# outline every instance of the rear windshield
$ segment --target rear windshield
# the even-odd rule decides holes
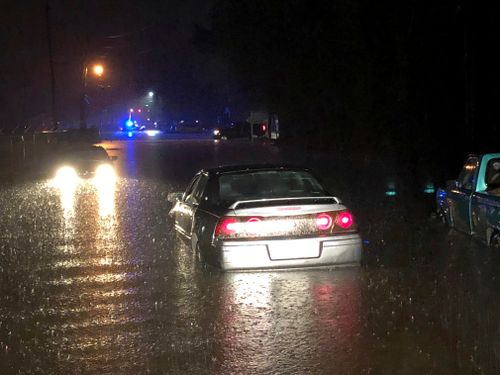
[[[486,178],[486,182],[488,186],[489,189],[496,189],[500,187],[500,159],[496,158],[489,161],[487,165]]]
[[[246,173],[230,174],[224,174],[219,177],[219,201],[230,202],[245,200],[296,197],[305,197],[324,196],[326,192],[316,179],[310,173],[303,171],[296,171],[281,170],[277,171],[262,171]]]

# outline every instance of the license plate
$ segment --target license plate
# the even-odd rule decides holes
[[[312,241],[308,239],[304,240],[297,240],[285,241],[268,245],[269,253],[271,261],[272,260],[299,259],[316,258],[320,257],[320,246],[319,241]]]

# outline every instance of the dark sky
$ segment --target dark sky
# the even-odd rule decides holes
[[[222,111],[230,93],[236,91],[231,82],[226,64],[218,57],[201,54],[192,42],[196,26],[209,27],[211,1],[188,0],[176,1],[143,1],[49,0],[52,31],[58,119],[67,122],[78,122],[82,64],[85,58],[89,61],[103,61],[107,69],[105,77],[100,83],[90,78],[88,90],[91,101],[89,108],[90,113],[107,108],[125,109],[133,98],[139,97],[149,90],[153,90],[160,95],[168,117],[178,119],[182,117],[213,119]],[[5,6],[0,16],[2,27],[1,42],[4,47],[0,60],[1,107],[4,114],[2,126],[26,121],[43,113],[50,113],[50,90],[45,1],[22,1]],[[98,89],[98,85],[105,86],[104,90]]]
[[[414,145],[414,154],[420,154],[424,146],[431,150],[448,141],[451,131],[463,149],[469,150],[470,139],[497,139],[500,108],[497,103],[500,87],[498,5],[487,7],[471,0],[421,1],[398,1],[341,0],[330,2],[259,0],[241,2],[234,0],[134,1],[50,0],[58,119],[67,123],[78,124],[83,62],[101,61],[107,66],[103,81],[89,79],[87,91],[90,98],[89,118],[93,120],[105,111],[124,115],[133,101],[153,89],[161,101],[165,119],[203,120],[213,123],[228,105],[236,119],[245,119],[244,114],[260,105],[279,113],[282,128],[297,137],[316,136],[323,140],[347,140],[360,149],[399,146],[406,151],[406,141]],[[0,57],[0,127],[11,127],[51,114],[51,98],[47,34],[46,0],[27,0],[2,4],[0,19],[2,53]],[[392,145],[384,143],[392,135]],[[474,132],[488,137],[472,136]]]

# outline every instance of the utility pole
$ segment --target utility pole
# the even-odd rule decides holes
[[[469,29],[470,16],[471,8],[465,9],[463,8],[467,5],[463,4],[461,9],[462,11],[463,33],[463,68],[464,90],[464,122],[465,128],[469,133],[469,140],[472,146],[472,149],[475,149],[475,123],[472,112],[473,106],[472,86],[470,70],[471,58],[469,48]]]
[[[52,122],[52,126],[53,130],[57,130],[58,126],[56,106],[55,80],[54,62],[53,55],[53,51],[50,14],[50,7],[49,0],[46,0],[46,9],[47,42],[49,58],[50,75],[51,95],[51,104]]]
[[[87,84],[88,68],[85,61],[84,62],[82,72],[81,90],[80,107],[80,130],[85,130],[87,127],[86,121],[87,99],[86,88],[87,90]]]

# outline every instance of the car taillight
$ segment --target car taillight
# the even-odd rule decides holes
[[[215,228],[214,235],[215,238],[239,239],[251,239],[273,237],[296,236],[311,236],[349,232],[357,229],[352,216],[348,211],[329,211],[325,212],[297,215],[273,216],[260,217],[250,216],[229,216],[221,217]]]
[[[244,223],[242,223],[242,229],[248,234],[252,236],[255,235],[259,234],[261,231],[261,219],[257,217],[251,217]]]
[[[237,235],[250,236],[258,235],[261,230],[261,219],[257,217],[222,217],[216,227],[215,234],[216,237],[222,236],[225,237],[229,237]]]
[[[316,216],[316,225],[318,229],[323,230],[327,230],[331,228],[333,224],[333,219],[329,214],[325,213],[321,213]]]
[[[336,219],[336,224],[340,227],[344,229],[348,229],[352,226],[354,222],[352,214],[346,211],[339,213]]]
[[[235,218],[229,218],[225,217],[227,218],[221,218],[221,219],[217,225],[215,232],[215,236],[217,237],[222,235],[223,236],[230,236],[236,233],[236,225],[235,225],[237,222]]]

